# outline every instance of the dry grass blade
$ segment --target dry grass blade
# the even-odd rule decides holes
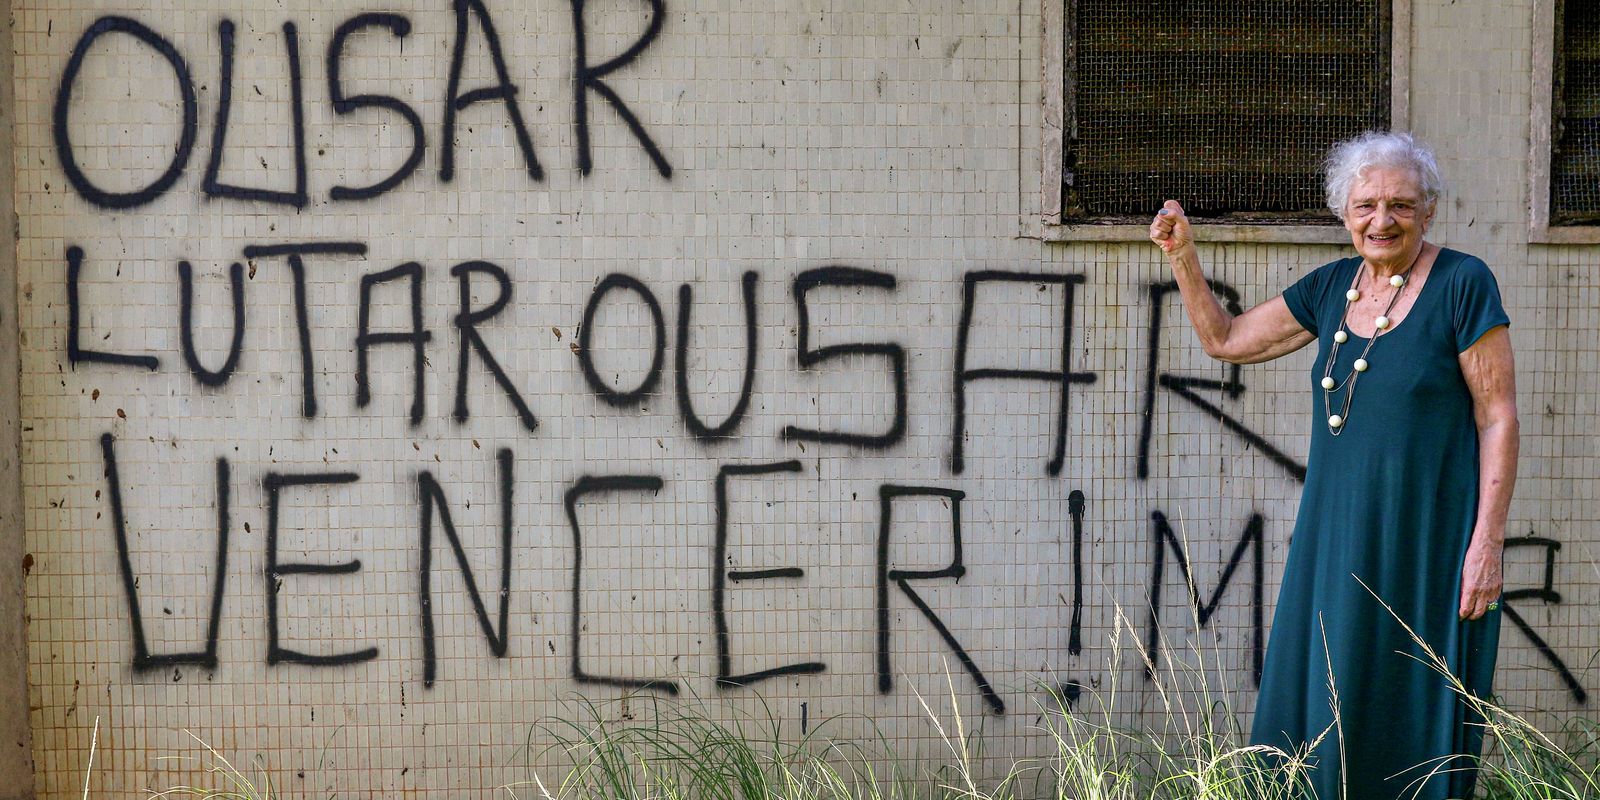
[[[97,714],[94,721],[94,725],[91,738],[91,746],[89,752],[88,761],[85,772],[83,791],[83,799],[87,800],[90,788],[90,779],[92,774],[94,758],[96,752],[98,741],[98,732],[100,719]]]
[[[183,756],[167,757],[162,760],[194,761],[198,763],[204,772],[223,781],[225,788],[210,788],[187,785],[178,785],[149,795],[153,798],[173,796],[192,796],[212,800],[279,800],[265,765],[258,757],[254,762],[259,778],[260,785],[238,769],[223,755],[193,732],[185,729],[184,733],[201,746],[210,757],[210,761],[200,758]]]

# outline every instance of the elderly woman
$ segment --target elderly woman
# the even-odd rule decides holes
[[[1333,721],[1330,687],[1337,690],[1339,725],[1315,750],[1311,780],[1320,799],[1468,798],[1476,779],[1475,762],[1447,757],[1478,754],[1482,737],[1474,716],[1442,676],[1407,655],[1419,650],[1393,615],[1411,625],[1470,691],[1486,698],[1491,687],[1500,627],[1501,555],[1519,448],[1512,349],[1497,283],[1484,261],[1425,241],[1442,186],[1432,152],[1405,133],[1368,133],[1336,145],[1327,160],[1326,202],[1348,230],[1357,255],[1316,268],[1274,298],[1234,318],[1209,290],[1182,206],[1169,199],[1150,227],[1150,237],[1167,253],[1193,327],[1209,356],[1233,363],[1261,363],[1315,343],[1316,355],[1309,379],[1311,440],[1307,475],[1268,645],[1251,740],[1292,751],[1312,743]]]

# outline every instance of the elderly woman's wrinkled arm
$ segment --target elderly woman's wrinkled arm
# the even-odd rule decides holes
[[[1207,354],[1222,361],[1238,364],[1260,363],[1294,352],[1316,338],[1300,325],[1280,295],[1235,316],[1222,307],[1205,278],[1182,206],[1170,199],[1151,224],[1150,237],[1168,256],[1187,314]]]
[[[1472,396],[1479,443],[1479,494],[1477,515],[1463,570],[1459,615],[1464,619],[1478,619],[1487,611],[1489,603],[1499,599],[1503,587],[1502,556],[1506,523],[1515,480],[1520,436],[1515,397],[1514,360],[1508,329],[1499,325],[1483,335],[1459,357],[1463,375]]]

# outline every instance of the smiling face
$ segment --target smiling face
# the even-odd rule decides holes
[[[1423,246],[1423,238],[1435,210],[1434,204],[1426,200],[1415,175],[1410,170],[1371,166],[1353,182],[1345,208],[1344,225],[1351,234],[1354,247],[1367,262],[1383,273],[1394,274],[1405,270],[1417,257]]]

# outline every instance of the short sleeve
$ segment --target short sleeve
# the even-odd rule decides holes
[[[1509,318],[1504,310],[1498,284],[1491,270],[1482,260],[1468,255],[1460,264],[1454,285],[1452,318],[1457,352],[1464,352],[1495,326],[1509,325]]]
[[[1315,336],[1319,335],[1317,320],[1317,312],[1323,306],[1330,281],[1334,280],[1334,273],[1342,261],[1336,261],[1313,270],[1285,289],[1282,296],[1290,312],[1302,327]]]

